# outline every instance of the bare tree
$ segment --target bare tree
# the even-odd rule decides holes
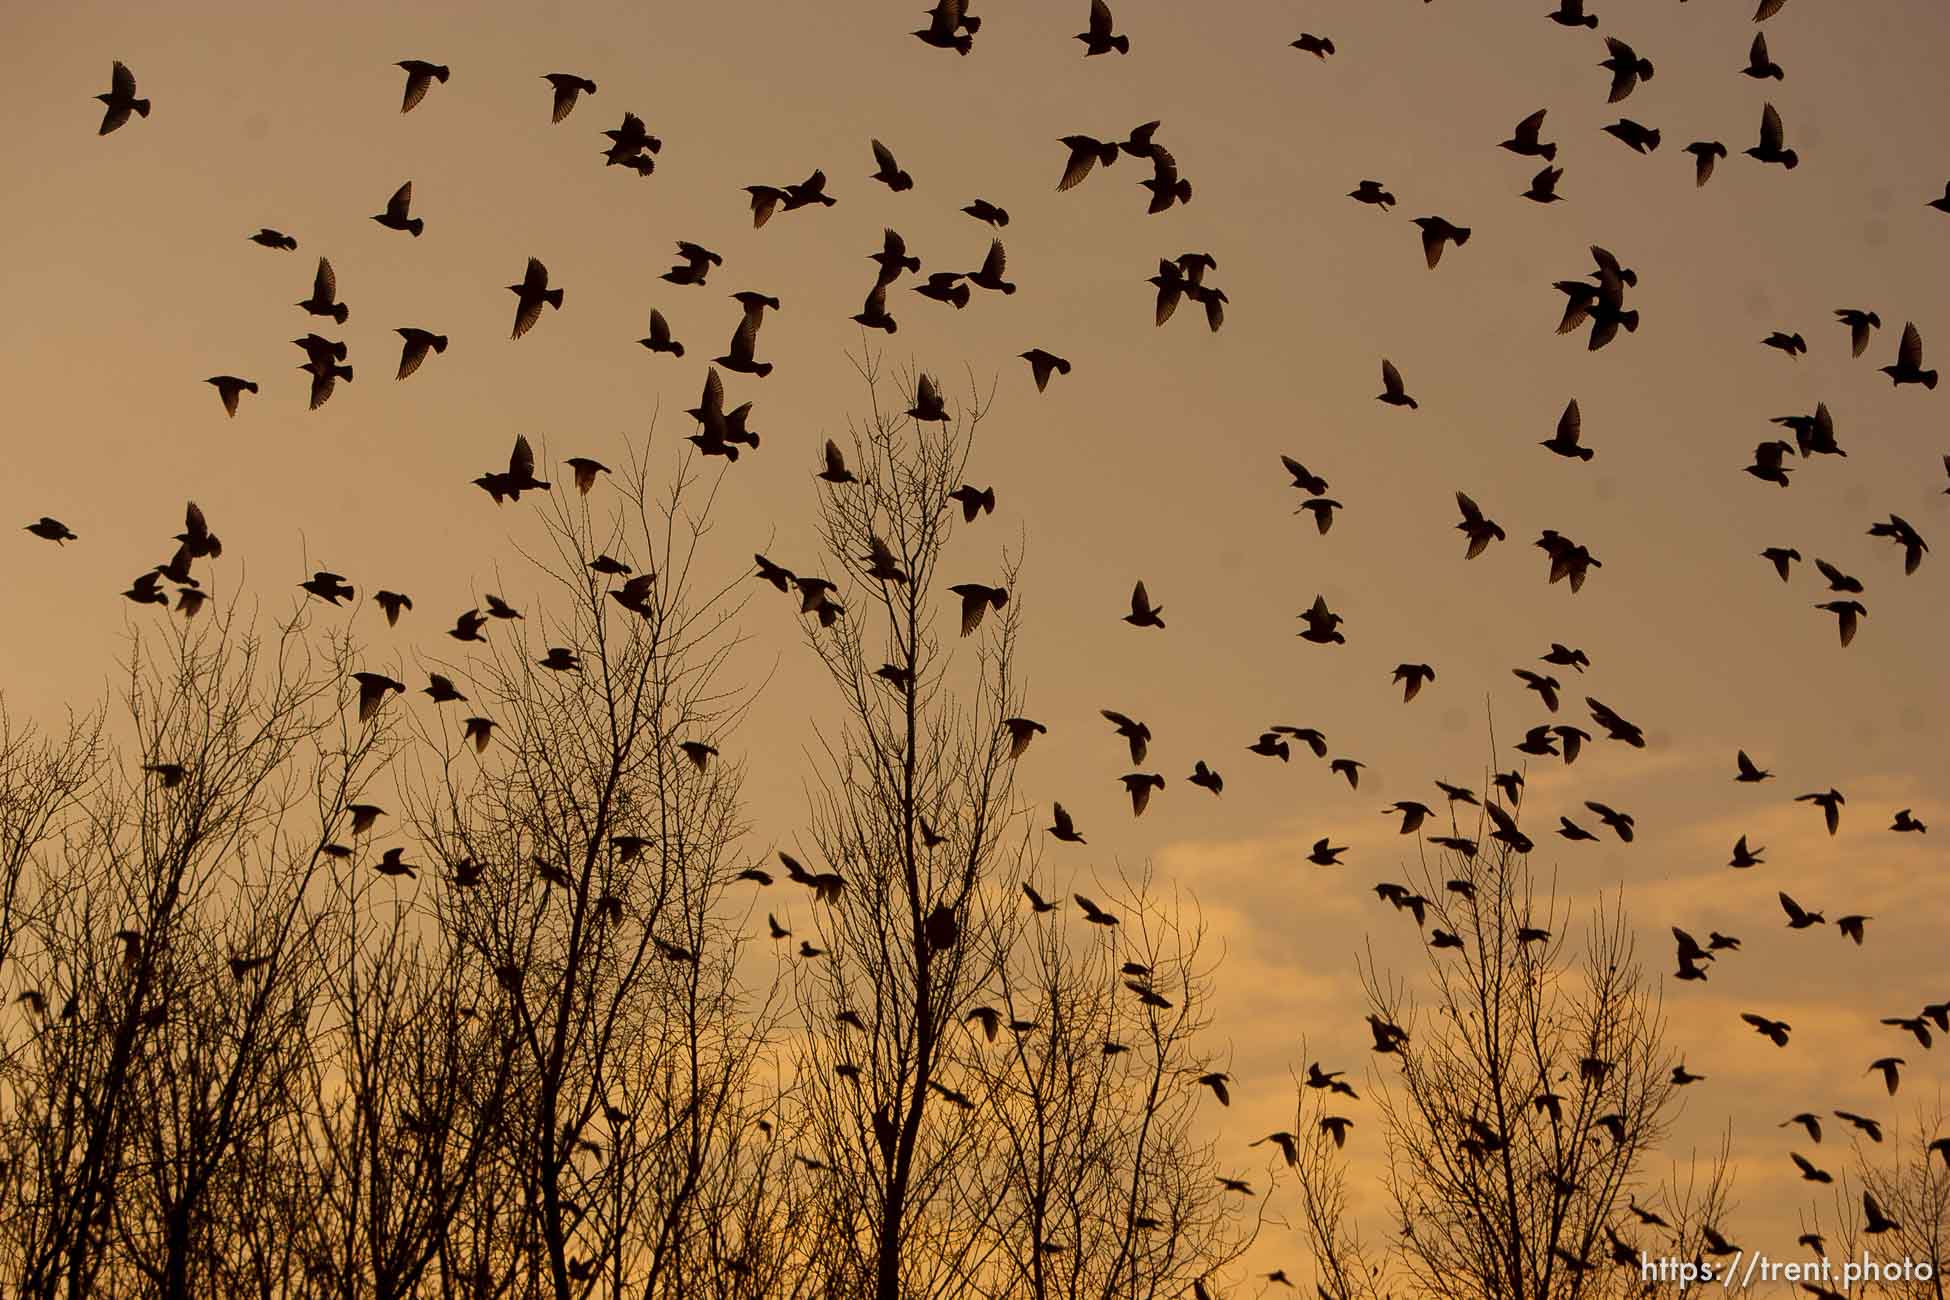
[[[136,637],[124,701],[138,759],[104,766],[56,851],[33,852],[29,967],[38,987],[32,1037],[12,1062],[8,1122],[25,1130],[22,1212],[14,1221],[23,1295],[80,1297],[115,1279],[140,1277],[149,1293],[179,1298],[212,1290],[236,1224],[215,1211],[273,1133],[307,1053],[307,1023],[322,975],[303,938],[325,859],[319,826],[341,815],[381,756],[382,731],[344,722],[356,656],[344,637],[313,635],[302,611],[263,640],[234,607],[195,624],[165,622],[159,635]]]
[[[430,878],[420,882],[456,961],[480,971],[486,1020],[515,1043],[512,1081],[498,1095],[496,1145],[449,1233],[470,1243],[472,1281],[564,1298],[607,1284],[647,1296],[681,1293],[726,1206],[742,1195],[747,1168],[737,1157],[749,1082],[775,1020],[767,997],[749,1000],[735,975],[744,939],[720,905],[740,865],[731,854],[741,832],[738,763],[720,756],[744,706],[720,679],[735,644],[729,588],[702,592],[695,573],[711,506],[686,471],[661,503],[648,490],[647,441],[638,460],[605,483],[604,499],[565,483],[542,497],[546,548],[528,557],[545,590],[523,619],[504,618],[486,653],[452,671],[471,694],[470,710],[494,724],[485,746],[446,723],[426,736],[441,765],[430,798],[415,803]]]
[[[1340,1165],[1316,1134],[1320,1116],[1301,1104],[1302,1159],[1296,1162],[1305,1227],[1327,1295],[1376,1296],[1395,1281],[1429,1296],[1517,1299],[1628,1294],[1639,1290],[1638,1223],[1628,1209],[1644,1185],[1645,1164],[1666,1135],[1680,1103],[1659,992],[1635,960],[1632,933],[1618,900],[1594,906],[1577,953],[1563,931],[1574,920],[1569,905],[1535,887],[1520,832],[1421,861],[1398,898],[1419,922],[1428,959],[1427,1013],[1420,1015],[1408,982],[1379,973],[1371,956],[1360,965],[1376,1052],[1400,1068],[1369,1084],[1388,1156],[1384,1180],[1397,1222],[1387,1245],[1369,1253],[1348,1221]],[[1683,1247],[1724,1210],[1723,1158],[1700,1189],[1662,1215]]]
[[[1115,982],[1120,941],[1106,934],[1084,944],[1022,902],[1039,864],[1015,781],[1024,698],[1014,665],[1021,620],[1017,558],[968,556],[953,540],[976,516],[967,471],[985,406],[978,395],[950,414],[931,379],[908,375],[898,399],[879,383],[877,360],[861,359],[871,406],[821,477],[820,529],[830,575],[794,574],[808,638],[843,701],[845,724],[823,734],[823,771],[808,830],[814,852],[781,851],[782,865],[805,905],[778,909],[804,944],[796,970],[806,1037],[787,1127],[802,1178],[821,1201],[820,1230],[796,1258],[802,1291],[896,1299],[976,1294],[1143,1295],[1202,1274],[1237,1252],[1207,1151],[1190,1140],[1190,1037],[1202,1025],[1207,972],[1196,965],[1196,942],[1134,892],[1128,907],[1145,915],[1159,950],[1133,945],[1183,1003],[1149,1008]],[[1125,1060],[1105,1043],[1142,1044]]]
[[[1941,1300],[1947,1291],[1943,1271],[1950,1248],[1950,1138],[1939,1099],[1915,1109],[1915,1127],[1906,1134],[1899,1122],[1869,1138],[1859,1128],[1853,1135],[1848,1168],[1837,1176],[1825,1217],[1819,1204],[1811,1205],[1805,1220],[1822,1239],[1827,1257],[1836,1262],[1836,1275],[1822,1283],[1842,1295],[1899,1297],[1903,1300]],[[1871,1198],[1882,1216],[1896,1226],[1870,1233],[1864,1196]],[[1855,1264],[1862,1274],[1843,1279],[1840,1267]]]

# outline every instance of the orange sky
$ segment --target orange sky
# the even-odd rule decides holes
[[[1670,972],[1670,924],[1747,940],[1706,986],[1667,986],[1676,1035],[1695,1071],[1680,1147],[1734,1124],[1739,1236],[1786,1253],[1802,1201],[1776,1121],[1806,1105],[1906,1118],[1943,1085],[1943,1064],[1874,1020],[1950,996],[1941,950],[1950,712],[1940,651],[1950,631],[1941,552],[1905,579],[1897,549],[1863,534],[1893,510],[1939,544],[1949,533],[1940,396],[1882,378],[1906,319],[1950,362],[1950,218],[1923,206],[1943,188],[1950,11],[1926,0],[1790,5],[1764,28],[1784,83],[1742,78],[1750,0],[1593,0],[1600,34],[1544,22],[1545,3],[1383,0],[1114,6],[1133,53],[1082,59],[1083,5],[978,0],[985,24],[968,59],[914,42],[922,5],[346,4],[332,8],[181,2],[16,7],[0,23],[12,73],[0,87],[9,145],[0,234],[9,253],[0,339],[12,427],[0,520],[58,516],[82,537],[62,551],[15,530],[0,562],[14,634],[0,643],[8,707],[39,718],[99,697],[136,610],[115,597],[198,500],[227,547],[215,584],[244,584],[274,613],[313,566],[415,597],[396,631],[369,605],[354,616],[376,654],[405,662],[481,590],[526,597],[507,543],[535,526],[468,485],[526,431],[552,466],[573,453],[611,460],[652,422],[672,464],[705,368],[737,322],[736,289],[780,297],[761,334],[774,376],[729,385],[765,436],[720,492],[713,561],[728,579],[756,549],[789,566],[812,555],[816,448],[862,403],[847,351],[882,226],[896,226],[928,270],[976,268],[991,233],[957,210],[979,194],[1005,206],[1012,298],[980,293],[962,313],[896,288],[886,358],[997,394],[974,471],[1000,503],[963,555],[975,581],[1021,536],[1031,712],[1051,726],[1025,759],[1037,799],[1062,799],[1090,841],[1045,856],[1058,878],[1146,860],[1197,899],[1228,952],[1218,1013],[1232,1045],[1239,1169],[1261,1168],[1243,1144],[1287,1119],[1300,1038],[1332,1066],[1367,1069],[1365,1028],[1347,1004],[1363,932],[1405,973],[1422,961],[1408,924],[1366,889],[1399,876],[1404,848],[1381,805],[1435,795],[1432,777],[1482,787],[1487,696],[1503,748],[1543,715],[1510,673],[1561,640],[1592,655],[1561,719],[1588,690],[1648,729],[1647,751],[1600,742],[1572,769],[1534,767],[1526,820],[1563,887],[1585,901],[1622,884],[1650,966]],[[832,712],[789,612],[754,601],[740,671],[776,674],[741,734],[759,851],[798,827],[812,722]],[[1134,160],[1057,195],[1064,133],[1117,137],[1150,118],[1196,191],[1191,205],[1148,217]],[[1638,270],[1642,330],[1595,354],[1552,331],[1562,301],[1550,282],[1584,276],[1595,241]],[[295,308],[321,252],[336,264],[357,381],[307,413]],[[1773,416],[1805,412],[1829,403],[1848,457],[1802,461],[1787,492],[1740,473]],[[1216,336],[1188,309],[1157,330],[1146,283],[1159,257],[1208,250],[1232,302]],[[1844,651],[1811,568],[1780,584],[1756,552],[1778,543],[1860,576],[1870,617]],[[1284,767],[1243,750],[1268,723],[1312,724],[1367,767],[1358,793],[1309,758]],[[1567,202],[1545,208],[1517,199],[1537,165],[1495,148],[1520,117],[1547,105]],[[1115,778],[1129,768],[1100,707],[1145,719],[1167,787],[1135,823]],[[750,227],[741,186],[794,181],[823,166],[839,203]],[[1634,813],[1638,842],[1571,845],[1540,832],[1590,797]],[[1873,913],[1866,948],[1783,929],[1776,888],[1819,908]],[[510,343],[511,284],[530,254],[545,260],[566,306]],[[601,135],[631,109],[666,143],[651,178],[601,166]],[[133,67],[155,113],[99,140],[96,94],[117,57]],[[1293,510],[1280,452],[1323,474],[1345,508],[1327,537]],[[1539,530],[1567,532],[1604,561],[1580,595],[1547,584]],[[1608,109],[1601,33],[1621,34],[1657,65],[1656,78]],[[1771,97],[1803,162],[1791,175],[1743,157]],[[1511,537],[1465,564],[1451,496],[1467,490]],[[1344,648],[1296,641],[1294,614],[1320,592],[1347,618]],[[1597,458],[1578,465],[1537,448],[1573,395]],[[450,63],[454,75],[409,116],[398,112],[404,57]],[[678,238],[725,256],[705,289],[660,282]],[[395,385],[399,325],[449,333],[450,349]],[[1429,272],[1409,218],[1435,213],[1474,231]],[[544,72],[585,74],[600,90],[553,126]],[[884,139],[918,183],[899,196],[870,181],[869,136]],[[1664,131],[1663,148],[1642,158],[1599,131],[1622,113]],[[423,239],[367,220],[409,178]],[[1857,361],[1833,308],[1875,308],[1886,326]],[[231,422],[202,378],[223,372],[263,383]],[[1039,396],[1016,353],[1039,345],[1075,362]],[[691,351],[678,361],[636,347],[654,305]],[[1798,1036],[1778,1053],[1737,1024],[1742,1009],[1788,1019]],[[1849,798],[1837,838],[1793,795],[1834,786]],[[1166,611],[1162,634],[1120,623],[1135,578]],[[1705,136],[1733,151],[1700,191],[1682,145]],[[1382,355],[1400,365],[1419,412],[1376,404]],[[1437,680],[1406,706],[1388,676],[1398,661],[1430,662]],[[1893,1102],[1862,1067],[1889,1051],[1911,1062]],[[1768,847],[1766,867],[1736,875],[1722,865],[1738,834]],[[1342,197],[1366,176],[1401,199],[1386,215]],[[1758,788],[1731,783],[1738,746],[1780,775]],[[1299,1240],[1274,1230],[1254,1258],[1299,1268]],[[1352,847],[1337,871],[1300,860],[1320,834]],[[1219,800],[1181,780],[1202,757],[1227,777]],[[1286,46],[1304,29],[1336,40],[1325,64]],[[1798,361],[1758,345],[1775,328],[1808,337]],[[297,236],[296,254],[246,243],[265,224]],[[1927,837],[1885,831],[1900,806],[1934,826]]]

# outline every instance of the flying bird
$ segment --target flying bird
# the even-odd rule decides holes
[[[448,66],[415,59],[398,61],[395,66],[405,71],[407,75],[400,112],[404,114],[418,106],[427,95],[432,84],[436,81],[444,85],[449,80],[450,70]]]
[[[444,354],[448,343],[448,336],[414,327],[399,327],[394,331],[404,339],[396,380],[403,380],[416,372],[430,353]]]
[[[409,216],[409,211],[412,198],[412,182],[409,180],[401,185],[389,199],[384,212],[374,215],[371,219],[389,229],[404,231],[417,238],[423,233],[424,219]]]
[[[562,73],[543,74],[543,79],[549,82],[552,88],[551,124],[558,124],[566,118],[579,102],[579,96],[585,94],[594,95],[598,90],[595,82],[574,74]]]
[[[1401,375],[1392,362],[1384,358],[1382,362],[1382,373],[1384,390],[1382,394],[1377,395],[1377,400],[1390,405],[1412,409],[1420,409],[1417,401],[1406,393]]]
[[[1758,144],[1743,152],[1763,163],[1777,163],[1789,171],[1798,165],[1798,154],[1793,149],[1785,147],[1783,123],[1779,113],[1771,103],[1766,103],[1763,108]]]
[[[127,66],[118,60],[113,62],[110,90],[94,97],[106,107],[97,135],[105,136],[129,122],[132,113],[146,118],[150,115],[151,105],[149,98],[136,98],[136,79]]]
[[[1290,43],[1290,47],[1312,55],[1323,61],[1336,52],[1333,39],[1303,32],[1300,37]]]
[[[1927,389],[1935,390],[1938,375],[1936,369],[1922,369],[1923,346],[1920,334],[1913,322],[1905,323],[1896,362],[1892,365],[1881,367],[1881,372],[1889,376],[1895,386],[1920,383]]]
[[[1520,121],[1513,130],[1512,137],[1497,146],[1520,156],[1539,157],[1548,162],[1554,161],[1557,151],[1557,144],[1541,142],[1540,133],[1547,110],[1539,109]]]
[[[328,317],[342,325],[349,317],[349,308],[339,300],[335,273],[328,259],[321,257],[318,262],[311,297],[296,304],[312,315]],[[340,351],[337,359],[344,360],[344,353]]]
[[[1696,188],[1703,187],[1710,179],[1713,174],[1716,160],[1727,156],[1727,147],[1719,141],[1695,141],[1686,146],[1685,151],[1694,156]]]
[[[912,189],[914,184],[912,177],[908,172],[900,168],[892,152],[879,139],[871,139],[870,145],[876,164],[876,170],[869,178],[887,185],[890,190],[897,193]]]
[[[1615,37],[1605,37],[1609,57],[1598,65],[1611,71],[1613,75],[1608,103],[1617,103],[1628,97],[1641,81],[1648,81],[1654,77],[1654,67],[1650,61],[1640,57],[1630,45]]]
[[[1106,0],[1091,0],[1087,30],[1073,38],[1085,43],[1085,57],[1099,55],[1114,51],[1120,54],[1129,54],[1129,36],[1113,33],[1114,19]]]
[[[1039,392],[1045,391],[1052,372],[1068,376],[1072,370],[1071,361],[1039,348],[1034,348],[1018,355],[1031,364],[1033,377]]]
[[[1123,621],[1135,627],[1153,627],[1162,629],[1166,626],[1161,617],[1163,607],[1151,605],[1144,584],[1141,580],[1135,584],[1130,602],[1131,612],[1123,617]]]
[[[517,296],[518,301],[511,334],[511,339],[520,339],[539,321],[544,304],[559,311],[563,302],[564,292],[560,287],[550,288],[548,284],[548,271],[542,262],[531,256],[527,261],[523,280],[518,284],[506,286],[507,290]]]
[[[1470,229],[1454,225],[1440,216],[1429,216],[1412,219],[1421,231],[1421,241],[1427,267],[1432,270],[1437,266],[1441,258],[1445,243],[1452,243],[1458,247],[1466,245],[1471,233]]]

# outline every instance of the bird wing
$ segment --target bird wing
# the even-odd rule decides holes
[[[1557,425],[1557,434],[1560,439],[1568,443],[1577,443],[1581,435],[1581,410],[1575,397],[1569,401]]]
[[[1091,0],[1089,23],[1089,32],[1092,37],[1099,39],[1107,39],[1111,34],[1114,23],[1113,16],[1105,0]]]
[[[845,469],[843,456],[837,445],[832,439],[828,439],[825,445],[824,454],[826,473],[838,473]]]
[[[1095,165],[1098,155],[1098,142],[1082,136],[1071,136],[1062,141],[1070,147],[1070,154],[1063,174],[1057,187],[1058,192],[1070,190],[1080,183],[1088,176]]]
[[[1148,596],[1143,582],[1140,580],[1135,583],[1131,599],[1132,612],[1137,615],[1146,612],[1149,606]]]
[[[931,378],[925,372],[919,375],[917,382],[917,407],[927,408],[939,405],[942,400]]]
[[[518,434],[514,442],[509,463],[509,473],[511,477],[520,480],[532,479],[534,470],[534,456],[532,448],[525,435]]]
[[[736,359],[749,362],[754,358],[756,342],[760,322],[759,309],[752,309],[747,311],[735,333],[730,348],[730,354]]]
[[[412,182],[409,180],[398,188],[387,203],[386,214],[390,217],[405,217],[409,210],[412,194]]]
[[[1392,395],[1401,395],[1404,390],[1402,377],[1391,361],[1384,359],[1382,363],[1382,373],[1385,391]]]
[[[1540,109],[1520,121],[1514,132],[1514,136],[1519,140],[1534,142],[1537,138],[1548,109]]]
[[[1897,363],[1899,367],[1910,368],[1920,368],[1922,361],[1922,342],[1919,332],[1913,322],[1906,323],[1900,344]],[[1946,460],[1946,468],[1950,468],[1950,460]]]
[[[1466,494],[1458,490],[1455,495],[1458,506],[1466,523],[1481,523],[1483,519],[1479,506]]]
[[[876,163],[880,170],[890,174],[898,171],[898,164],[890,150],[878,139],[871,139],[870,144]]]
[[[136,92],[136,82],[133,74],[126,65],[119,61],[115,61],[112,68],[111,87],[112,92],[116,97],[124,99],[133,97]]]
[[[1764,104],[1760,130],[1760,149],[1769,152],[1777,152],[1782,149],[1784,141],[1784,127],[1779,113],[1771,103]]]
[[[313,293],[314,299],[320,302],[330,302],[336,299],[337,290],[335,273],[328,259],[321,257],[316,270]]]
[[[989,250],[981,269],[981,275],[985,278],[995,279],[1001,277],[1006,272],[1006,252],[1000,239],[993,239]]]

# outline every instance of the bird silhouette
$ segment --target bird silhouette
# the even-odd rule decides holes
[[[404,340],[396,380],[402,380],[414,374],[424,362],[429,354],[444,354],[449,340],[447,336],[414,327],[400,327],[395,330]]]
[[[1088,27],[1085,32],[1078,34],[1073,38],[1085,44],[1085,57],[1114,52],[1128,55],[1130,46],[1128,35],[1114,34],[1115,21],[1106,0],[1090,0]]]
[[[1377,396],[1377,400],[1390,405],[1412,409],[1419,409],[1419,403],[1406,393],[1401,374],[1390,360],[1383,359],[1382,363],[1383,392]]]
[[[667,353],[676,359],[684,355],[683,343],[673,340],[669,323],[660,311],[653,308],[648,317],[648,336],[637,341],[641,346],[653,352]]]
[[[598,90],[595,82],[574,74],[559,73],[543,74],[543,79],[549,82],[552,88],[551,124],[559,124],[573,111],[582,94],[594,95]]]
[[[401,185],[389,199],[383,212],[373,216],[372,220],[390,229],[406,231],[416,238],[423,233],[424,220],[409,215],[413,186],[410,180]]]
[[[1130,613],[1124,616],[1123,621],[1135,627],[1149,627],[1162,629],[1166,626],[1161,617],[1162,607],[1152,605],[1146,592],[1144,584],[1141,580],[1135,584],[1130,601]]]
[[[1429,216],[1412,219],[1421,231],[1421,242],[1427,267],[1432,270],[1439,264],[1446,243],[1452,243],[1458,247],[1466,245],[1471,233],[1469,228],[1456,226],[1440,216]]]
[[[349,307],[338,299],[338,289],[335,273],[329,260],[321,256],[317,265],[311,297],[294,304],[304,309],[311,315],[332,318],[336,323],[343,324],[349,318]],[[344,351],[338,351],[337,359],[344,360]]]
[[[517,296],[517,305],[510,337],[515,340],[522,337],[539,321],[544,304],[559,311],[565,298],[562,288],[550,288],[548,284],[548,271],[541,261],[531,256],[527,260],[523,281],[505,288]]]
[[[1719,141],[1695,141],[1685,146],[1685,151],[1694,156],[1696,189],[1704,186],[1713,175],[1716,160],[1727,156],[1727,147]]]
[[[400,112],[404,114],[418,106],[425,98],[435,80],[444,85],[449,80],[450,67],[416,59],[400,60],[394,65],[407,73]]]
[[[1652,80],[1655,70],[1653,64],[1636,53],[1631,46],[1615,37],[1605,37],[1608,57],[1598,65],[1611,71],[1613,77],[1607,103],[1617,103],[1628,97],[1641,81]]]
[[[106,107],[97,135],[105,136],[126,124],[133,113],[145,119],[150,115],[151,103],[149,98],[136,98],[137,83],[133,73],[121,61],[113,61],[110,90],[94,97]]]
[[[1306,33],[1302,33],[1301,37],[1289,43],[1291,47],[1313,55],[1323,61],[1328,57],[1336,53],[1333,39]]]
[[[1764,163],[1776,163],[1790,171],[1799,165],[1798,154],[1793,149],[1785,147],[1783,122],[1779,113],[1771,103],[1766,103],[1763,108],[1758,144],[1745,150],[1746,154]]]

